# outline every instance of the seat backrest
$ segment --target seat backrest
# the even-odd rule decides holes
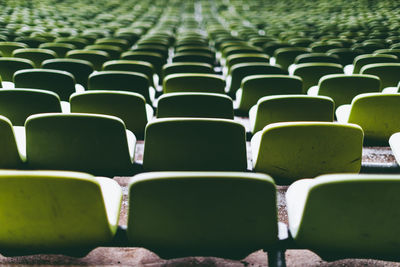
[[[48,90],[54,92],[59,95],[60,99],[64,101],[68,101],[69,97],[75,90],[75,80],[73,75],[68,72],[64,71],[45,69],[27,69],[15,72],[13,79],[16,88],[30,88]]]
[[[312,86],[317,85],[320,78],[326,75],[331,74],[340,74],[344,73],[342,65],[333,63],[305,63],[301,64],[297,64],[295,68],[293,74],[302,78],[303,84],[303,93],[307,93],[307,90]]]
[[[99,50],[95,50],[83,49],[81,50],[72,50],[68,52],[67,51],[66,57],[68,58],[85,60],[88,61],[93,64],[94,69],[98,71],[100,71],[104,62],[108,61],[110,57],[108,53],[104,51]]]
[[[277,226],[276,189],[273,180],[267,175],[251,173],[231,172],[154,172],[137,175],[131,179],[129,191],[128,238],[133,245],[147,248],[164,258],[171,258],[193,256],[210,256],[240,259],[261,248],[267,249],[276,244],[278,231]]]
[[[48,49],[36,48],[20,48],[22,49],[17,49],[12,52],[13,57],[29,59],[30,60],[34,63],[35,67],[39,68],[44,60],[56,58],[57,54],[53,51]]]
[[[212,65],[206,63],[190,62],[175,62],[173,63],[169,63],[164,65],[162,69],[162,79],[167,76],[172,74],[185,73],[206,73],[210,74],[214,73],[214,71]]]
[[[13,81],[13,76],[16,71],[24,69],[32,69],[34,68],[34,64],[31,60],[23,58],[4,57],[0,57],[0,75],[2,80],[5,81]]]
[[[247,167],[246,145],[245,128],[240,124],[232,120],[220,119],[188,118],[166,118],[153,120],[146,125],[145,142],[145,146],[143,158],[143,166],[146,171],[177,170],[228,171],[244,171]]]
[[[195,117],[216,118],[233,119],[233,102],[231,98],[223,94],[203,93],[171,93],[162,95],[158,98],[157,111],[157,118],[176,117]]]
[[[75,46],[71,44],[65,43],[47,42],[40,45],[39,48],[52,50],[53,51],[56,53],[58,58],[64,58],[67,52],[72,50],[75,49]]]
[[[225,88],[226,84],[222,76],[214,74],[194,73],[180,73],[178,74],[171,74],[164,78],[163,83],[163,89],[164,93],[179,92],[196,92],[219,93],[224,93]]]
[[[144,61],[148,62],[152,64],[155,70],[156,74],[161,75],[161,72],[162,66],[165,62],[165,60],[161,54],[155,52],[139,51],[128,51],[121,54],[121,59],[128,60],[135,60]]]
[[[151,103],[149,93],[149,89],[150,83],[147,76],[141,73],[136,72],[124,71],[101,71],[90,74],[88,82],[88,90],[114,90],[135,92],[140,94],[145,97],[147,102]]]
[[[357,56],[354,60],[354,64],[353,62],[354,67],[353,72],[355,74],[359,73],[362,67],[369,64],[380,63],[398,63],[399,61],[398,57],[397,56],[386,54],[364,54],[359,56]]]
[[[369,64],[362,67],[360,71],[361,74],[369,74],[374,75],[379,77],[381,81],[381,89],[383,89],[387,87],[396,87],[398,83],[400,80],[400,78],[398,74],[400,71],[400,63],[376,63],[374,64]]]
[[[380,84],[380,79],[376,76],[364,74],[355,74],[351,75],[341,74],[332,74],[330,75],[326,75],[319,80],[318,88],[319,87],[318,95],[322,95],[330,97],[334,100],[336,108],[337,107],[344,104],[350,104],[355,96],[364,93],[375,92],[379,92],[381,87]]]
[[[6,57],[12,57],[12,54],[14,50],[24,48],[28,48],[28,45],[24,44],[26,43],[16,42],[0,42],[0,50],[3,56]]]
[[[272,123],[294,121],[320,121],[333,122],[334,116],[334,102],[328,97],[318,97],[303,95],[277,95],[275,96],[268,96],[260,98],[257,103],[256,110],[256,115],[254,124],[253,133],[260,131],[267,125]]]
[[[173,62],[195,62],[204,63],[212,65],[214,65],[214,57],[209,54],[210,53],[198,52],[179,52],[175,54],[172,59]]]
[[[371,258],[398,257],[398,246],[400,233],[397,227],[400,216],[398,206],[400,202],[400,197],[398,193],[400,189],[400,175],[368,174],[333,174],[318,177],[314,179],[299,181],[290,186],[287,193],[289,228],[297,244],[304,248],[310,249],[322,256],[327,256],[341,258],[349,257],[356,258]]]
[[[25,156],[23,155],[24,151],[19,151],[14,133],[13,126],[10,120],[4,116],[0,115],[0,149],[1,153],[0,154],[0,169],[19,169],[24,167]]]
[[[277,182],[286,183],[290,183],[298,179],[305,178],[314,177],[321,174],[334,173],[359,173],[361,166],[361,162],[363,139],[363,132],[360,126],[352,124],[342,124],[330,122],[285,122],[270,124],[253,136],[252,141],[253,168],[257,172],[269,173]]]
[[[304,54],[298,55],[295,59],[294,64],[311,63],[334,63],[339,64],[339,60],[338,56],[334,55],[329,55],[326,53],[310,53],[308,54]]]
[[[336,48],[334,49],[329,50],[326,52],[330,55],[335,55],[339,57],[339,61],[341,65],[345,66],[353,63],[355,57],[364,53],[360,50],[359,49],[345,48]]]
[[[83,173],[73,172],[39,171],[22,171],[0,170],[0,207],[2,211],[0,217],[3,222],[0,232],[0,241],[2,245],[2,253],[7,251],[21,253],[59,252],[91,248],[104,244],[112,239],[116,232],[118,218],[108,218],[107,207],[104,203],[102,191],[99,182],[91,175]],[[114,187],[119,187],[111,178],[109,182]]]
[[[287,70],[290,65],[294,63],[295,59],[298,55],[310,53],[311,52],[309,48],[301,47],[290,47],[286,48],[280,48],[275,51],[274,54],[275,60],[276,58],[276,63],[280,65],[283,69]]]
[[[141,95],[136,93],[123,91],[109,91],[105,90],[99,91],[95,90],[91,90],[81,93],[74,93],[70,98],[71,112],[76,113],[88,113],[103,114],[115,116],[123,120],[127,129],[133,132],[137,138],[143,140],[144,138],[144,132],[147,121],[146,108],[146,99]]]
[[[24,126],[26,118],[33,114],[53,112],[61,112],[61,108],[60,99],[57,94],[49,91],[34,89],[4,89],[0,90],[0,115],[7,117],[11,121],[14,126]]]
[[[103,66],[102,70],[107,71],[128,71],[141,73],[147,76],[151,86],[154,86],[153,81],[153,76],[155,73],[155,71],[151,63],[143,61],[127,60],[111,60],[104,63]]]
[[[388,140],[393,133],[400,131],[400,121],[399,117],[400,111],[400,94],[369,93],[361,94],[355,97],[352,102],[348,122],[360,125],[364,131],[366,141],[370,143],[378,143],[387,145]]]
[[[125,127],[123,121],[117,117],[105,115],[76,113],[70,114],[66,114],[46,113],[48,114],[31,115],[27,120],[25,124],[26,130],[26,147],[28,164],[30,168],[39,169],[71,170],[76,171],[82,171],[98,175],[110,176],[112,177],[119,174],[126,175],[132,173],[132,159],[130,155]]]

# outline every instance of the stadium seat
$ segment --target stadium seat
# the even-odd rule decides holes
[[[310,49],[302,47],[291,47],[287,48],[281,48],[277,49],[274,53],[274,56],[276,60],[276,64],[279,64],[282,68],[286,70],[288,69],[290,65],[294,63],[295,59],[298,55],[310,53]]]
[[[26,158],[25,147],[25,142],[24,131],[23,127],[14,127],[9,119],[1,115],[0,116],[0,145],[1,149],[0,158],[0,169],[20,169],[25,167]]]
[[[127,60],[112,60],[105,62],[103,65],[102,70],[107,71],[125,71],[136,72],[141,73],[147,76],[150,83],[150,85],[154,87],[154,76],[155,72],[153,67],[151,63],[143,61]]]
[[[364,55],[357,56],[354,60],[353,66],[354,64],[353,74],[358,74],[363,66],[370,64],[379,63],[399,63],[399,58],[398,60],[397,56],[385,54],[362,54]]]
[[[34,63],[30,60],[22,58],[4,57],[0,57],[0,75],[2,80],[5,81],[12,82],[13,80],[13,76],[16,71],[26,69],[33,69],[34,67]]]
[[[223,94],[225,89],[226,83],[222,76],[214,74],[194,73],[181,73],[177,74],[171,74],[164,78],[163,83],[163,93],[182,92],[200,92],[215,93],[219,93]]]
[[[10,42],[6,41],[6,42],[1,41],[0,44],[0,50],[2,54],[2,56],[7,57],[12,57],[13,51],[17,49],[28,48],[28,45],[24,44],[26,43],[16,42]]]
[[[102,65],[107,61],[110,59],[109,55],[107,52],[98,50],[93,50],[84,49],[80,50],[72,50],[68,52],[67,51],[66,58],[85,60],[88,61],[93,64],[94,69],[98,71],[102,70]]]
[[[18,58],[24,58],[30,60],[34,63],[35,67],[37,68],[41,67],[42,62],[47,59],[52,59],[57,57],[57,54],[53,51],[48,49],[36,48],[20,48],[22,49],[17,49],[12,52],[12,56]]]
[[[400,80],[400,78],[398,74],[400,70],[400,63],[376,63],[374,64],[369,64],[362,67],[360,71],[361,74],[367,74],[374,75],[379,77],[381,81],[381,90],[387,87],[393,87],[397,86],[397,85]]]

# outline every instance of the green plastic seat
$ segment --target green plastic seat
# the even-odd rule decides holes
[[[326,53],[311,53],[307,54],[301,54],[296,57],[294,61],[294,64],[311,63],[332,63],[339,64],[339,57],[335,55],[329,55]]]
[[[266,96],[259,99],[256,105],[251,108],[249,112],[250,126],[252,134],[262,130],[266,126],[272,123],[294,121],[318,121],[333,122],[334,116],[334,103],[330,97],[298,95],[275,95],[273,96]]]
[[[0,42],[0,51],[4,57],[12,57],[13,51],[17,49],[26,48],[29,46],[24,43],[18,42]]]
[[[215,61],[214,57],[207,53],[201,52],[179,52],[175,54],[172,59],[172,62],[195,62],[204,63],[212,65],[214,65]]]
[[[0,57],[0,75],[2,80],[12,82],[13,80],[13,76],[16,71],[26,69],[33,69],[34,67],[34,63],[30,60],[22,58],[4,57]]]
[[[195,117],[214,118],[233,119],[234,116],[233,111],[233,103],[231,98],[223,94],[205,93],[170,93],[159,96],[158,100],[157,109],[157,118],[178,117]]]
[[[335,55],[340,58],[339,59],[340,64],[344,66],[352,64],[355,58],[356,57],[364,53],[360,50],[359,49],[345,48],[336,48],[327,51],[328,55]]]
[[[361,167],[361,163],[363,140],[363,132],[360,126],[352,124],[342,124],[330,122],[282,122],[267,125],[263,130],[256,133],[251,140],[253,167],[254,171],[259,172],[267,173],[273,177],[276,182],[284,184],[291,183],[299,179],[313,177],[323,174],[332,173],[358,173]]]
[[[128,60],[132,60],[143,61],[148,62],[152,64],[157,75],[160,77],[162,67],[165,62],[165,60],[161,54],[155,52],[141,51],[128,51],[121,54],[121,59]]]
[[[387,145],[387,143],[391,135],[400,131],[400,121],[398,117],[400,110],[400,94],[372,93],[364,93],[366,94],[361,94],[355,97],[350,105],[344,105],[336,110],[336,115],[339,122],[346,123],[346,122],[360,125],[364,131],[365,137],[365,141],[369,144]]]
[[[397,133],[392,134],[390,138],[389,139],[389,144],[397,162],[398,165],[400,161],[400,135],[397,131]]]
[[[314,43],[310,45],[310,47],[313,53],[325,53],[331,49],[342,48],[342,45],[337,43]],[[333,63],[339,63],[337,62],[330,62]],[[306,63],[305,61],[304,63]]]
[[[360,73],[361,68],[366,65],[370,64],[379,63],[397,63],[400,61],[399,60],[396,56],[387,54],[365,54],[358,56],[354,59],[354,61],[353,65],[354,65],[353,73],[356,74]]]
[[[64,71],[45,69],[27,69],[15,72],[13,79],[16,88],[28,88],[41,89],[51,91],[55,93],[59,96],[62,101],[68,101],[71,94],[75,92],[75,80],[73,75],[68,72]]]
[[[398,74],[400,71],[400,63],[376,63],[374,64],[369,64],[362,67],[360,71],[361,74],[369,74],[374,75],[379,77],[381,81],[381,89],[383,89],[387,87],[396,87],[398,83],[400,80],[400,78]]]
[[[68,52],[75,49],[75,46],[71,44],[65,43],[47,42],[49,43],[44,43],[39,46],[39,48],[52,50],[53,51],[56,53],[58,58],[64,58],[67,52]]]
[[[354,97],[360,94],[380,91],[380,79],[376,76],[364,74],[355,74],[351,75],[341,74],[332,74],[323,76],[319,81],[318,86],[310,89],[308,93],[310,95],[321,95],[330,97],[334,100],[336,108],[342,105],[351,103]]]
[[[142,44],[139,44],[133,48],[132,47],[132,51],[139,52],[149,52],[156,53],[162,55],[162,57],[164,61],[168,58],[169,54],[169,50],[168,47],[161,45]]]
[[[276,60],[276,64],[278,64],[284,69],[288,69],[290,65],[294,63],[296,57],[302,54],[306,54],[311,52],[310,49],[303,47],[289,47],[285,48],[280,48],[276,50],[275,49],[274,56]]]
[[[233,65],[237,64],[242,63],[258,62],[269,63],[269,56],[265,55],[267,54],[254,53],[256,54],[246,53],[238,53],[240,54],[235,54],[228,56],[226,60],[226,64],[229,70]]]
[[[226,47],[223,49],[222,50],[222,55],[224,58],[228,58],[230,56],[235,54],[252,53],[258,53],[262,54],[263,52],[260,48],[248,45],[241,45],[237,46],[232,46]]]
[[[311,179],[300,180],[292,184],[287,191],[286,196],[290,232],[297,246],[311,250],[326,260],[335,260],[343,258],[366,258],[389,259],[398,258],[399,231],[397,227],[400,216],[397,206],[400,202],[399,193],[400,175],[368,174],[330,174]]]
[[[24,142],[23,128],[14,128],[10,120],[4,116],[0,115],[0,146],[1,150],[0,157],[0,169],[20,169],[25,168],[26,156]]]
[[[192,62],[175,62],[173,63],[168,63],[164,65],[163,64],[162,73],[162,79],[167,76],[172,74],[185,73],[204,73],[213,74],[214,72],[212,65],[206,63]]]
[[[89,44],[88,40],[84,39],[86,38],[71,36],[73,37],[59,37],[54,40],[54,42],[59,43],[66,43],[74,45],[76,48],[77,49],[82,49],[87,45]]]
[[[307,93],[308,89],[312,86],[317,85],[320,79],[324,76],[330,74],[343,74],[343,69],[342,65],[333,63],[303,63],[295,66],[294,70],[293,75],[298,76],[302,79],[303,83],[303,93]]]
[[[84,173],[53,171],[30,171],[0,170],[0,180],[1,196],[0,201],[2,226],[0,232],[0,240],[3,255],[20,255],[40,253],[58,253],[82,255],[87,253],[98,246],[105,245],[113,239],[117,231],[119,214],[122,198],[122,190],[118,183],[109,178],[97,177]]]
[[[164,78],[163,83],[163,93],[182,92],[196,92],[219,93],[223,94],[225,89],[226,83],[222,76],[214,74],[194,73],[181,73],[177,74],[171,74]]]
[[[398,58],[400,58],[400,49],[395,49],[391,48],[393,49],[381,49],[374,51],[374,54],[380,54],[378,55],[382,54],[393,55],[397,57]]]
[[[282,69],[281,67],[276,65],[275,66],[269,65],[271,64],[254,62],[252,63],[240,63],[235,65],[231,67],[230,74],[231,79],[229,91],[228,91],[230,96],[233,97],[235,96],[236,92],[240,87],[243,79],[248,76],[253,75],[264,75],[268,74],[279,75],[287,75],[288,73],[287,71]]]
[[[90,50],[101,51],[108,53],[110,59],[118,59],[123,51],[119,46],[112,45],[106,44],[95,44],[93,45],[84,46],[86,47],[84,49]]]
[[[182,171],[186,170],[201,171],[245,171],[247,167],[246,144],[245,127],[239,123],[232,120],[222,119],[188,118],[166,118],[153,120],[146,125],[145,140],[145,145],[143,159],[143,167],[145,171]]]
[[[254,251],[261,249],[267,250],[276,245],[278,240],[278,231],[275,184],[269,176],[261,174],[236,172],[155,172],[136,175],[131,179],[129,189],[129,207],[127,236],[129,241],[135,246],[148,248],[163,258],[172,258],[192,256],[210,256],[237,259],[242,259]]]
[[[68,58],[58,58],[56,59],[52,59],[46,60],[42,62],[42,69],[51,69],[55,70],[66,71],[70,73],[74,76],[76,83],[80,84],[87,89],[88,78],[91,73],[93,73],[94,69],[93,64],[88,61],[84,60]]]
[[[38,68],[39,68],[44,60],[56,58],[57,54],[53,51],[48,49],[36,48],[24,48],[20,49],[17,49],[12,52],[12,56],[18,58],[24,58],[32,61],[37,69]]]
[[[145,97],[147,103],[151,103],[149,88],[150,84],[147,76],[141,73],[136,72],[124,71],[101,71],[93,73],[89,76],[88,86],[88,90],[111,90],[128,91],[138,93]]]
[[[105,71],[111,71],[109,70],[117,71],[128,71],[141,73],[147,76],[150,82],[150,86],[154,86],[154,76],[155,72],[153,67],[151,63],[143,61],[127,60],[112,60],[104,63],[102,69]]]
[[[72,50],[68,52],[67,52],[66,56],[67,58],[84,60],[88,61],[93,64],[94,69],[98,71],[102,70],[102,65],[107,61],[110,59],[109,55],[107,52],[98,50],[93,50],[83,49],[81,50]]]
[[[95,90],[91,90],[85,92],[72,94],[70,98],[71,112],[76,113],[90,113],[111,115],[118,117],[124,121],[127,129],[134,133],[137,139],[143,140],[145,127],[147,123],[153,116],[153,110],[146,102],[145,98],[141,95],[136,93],[123,91],[111,91],[103,90],[99,91]]]
[[[15,89],[4,89],[0,90],[0,115],[7,117],[11,121],[14,126],[24,126],[26,118],[33,114],[53,112],[61,112],[61,107],[60,100],[57,94],[49,91],[34,89],[24,89],[19,88]]]
[[[239,88],[236,94],[237,106],[237,110],[242,111],[240,112],[248,113],[251,107],[255,105],[259,99],[265,96],[272,95],[300,94],[302,93],[302,82],[301,78],[295,76],[283,75],[251,75],[246,77],[242,80],[242,84],[240,90]]]
[[[114,38],[106,37],[104,38],[96,39],[95,44],[106,45],[111,45],[120,47],[123,50],[125,50],[129,48],[129,43],[127,40],[120,38]]]
[[[126,130],[123,121],[117,117],[97,114],[77,113],[65,114],[48,113],[29,116],[25,123],[26,135],[26,149],[28,166],[33,169],[66,170],[87,172],[96,175],[110,177],[127,175],[131,175],[135,172],[133,163],[136,138],[131,132]]]

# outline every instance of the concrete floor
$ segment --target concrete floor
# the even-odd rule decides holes
[[[86,256],[82,258],[77,258],[60,255],[36,255],[30,256],[8,257],[0,256],[0,265],[39,265],[43,266],[66,265],[78,265],[99,266],[97,265],[112,266],[116,265],[125,266],[149,266],[153,267],[160,266],[229,266],[233,267],[246,266],[268,266],[268,261],[267,254],[262,251],[257,251],[240,261],[235,261],[226,259],[207,257],[195,257],[181,258],[169,260],[162,259],[152,252],[143,248],[109,248],[101,247],[92,251]],[[331,262],[324,261],[311,251],[305,250],[287,250],[286,257],[287,266],[376,266],[400,266],[400,262],[392,262],[372,260],[349,259]],[[371,147],[363,149],[363,162],[395,163],[393,153],[389,147]],[[126,225],[127,219],[127,187],[130,177],[116,177],[114,178],[123,188],[124,196],[119,225]],[[287,217],[286,204],[284,195],[288,186],[278,186],[278,213],[280,222],[287,223]],[[143,142],[138,142],[136,149],[136,161],[141,162],[143,155]]]

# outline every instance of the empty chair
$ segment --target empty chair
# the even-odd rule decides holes
[[[354,97],[362,93],[379,92],[381,87],[380,83],[380,79],[376,76],[364,74],[355,74],[351,75],[341,74],[330,74],[322,77],[319,81],[318,86],[313,87],[312,86],[308,92],[309,95],[320,95],[327,96],[333,99],[336,107],[346,104],[350,104]]]
[[[93,45],[84,46],[86,47],[83,49],[99,51],[104,51],[108,53],[110,59],[118,59],[120,56],[122,52],[122,50],[120,47],[112,45],[100,44],[95,44]]]
[[[75,47],[75,46],[71,44],[65,43],[60,43],[52,42],[50,43],[44,43],[39,46],[39,48],[52,50],[53,51],[56,53],[58,58],[62,58],[65,57],[66,53],[76,48]]]
[[[68,58],[59,58],[46,60],[42,63],[42,68],[47,69],[51,69],[63,71],[66,71],[70,73],[74,76],[76,82],[86,88],[87,88],[88,78],[89,76],[94,70],[93,64],[88,61],[84,60]]]
[[[289,188],[286,195],[290,233],[294,240],[296,246],[312,250],[325,260],[336,260],[342,258],[369,258],[388,259],[398,258],[398,243],[400,242],[397,227],[400,217],[397,207],[400,203],[398,191],[400,187],[400,175],[368,174],[330,174],[311,179],[306,179],[295,182]]]
[[[88,42],[85,38],[79,37],[73,36],[75,37],[59,37],[54,40],[54,42],[59,43],[66,43],[74,45],[77,49],[83,49],[87,44],[88,46]]]
[[[0,75],[2,80],[12,82],[13,80],[13,76],[16,71],[26,69],[33,69],[34,67],[34,63],[30,60],[22,58],[4,57],[0,57]]]
[[[26,118],[33,114],[53,112],[61,112],[61,107],[60,100],[57,94],[49,91],[34,89],[23,89],[20,88],[16,89],[4,89],[0,90],[0,115],[7,117],[11,121],[13,126],[24,126]]]
[[[99,72],[93,73],[89,76],[88,89],[91,90],[115,90],[135,92],[140,94],[145,97],[146,101],[151,104],[150,90],[150,86],[148,78],[144,74],[135,72],[125,71],[101,71]]]
[[[346,122],[360,125],[364,131],[365,137],[365,141],[369,144],[387,145],[387,143],[391,135],[400,131],[400,121],[398,115],[400,111],[400,94],[370,93],[362,94],[355,97],[350,105],[343,105],[336,110],[336,115],[339,122],[346,123]]]
[[[230,77],[231,77],[229,90],[228,92],[231,97],[235,96],[236,92],[240,87],[243,79],[248,76],[253,75],[261,74],[265,75],[266,74],[272,74],[285,75],[289,74],[279,66],[273,66],[269,64],[265,63],[260,63],[256,62],[254,63],[240,63],[235,65],[231,67]]]
[[[355,57],[364,53],[360,50],[359,49],[345,48],[336,48],[327,51],[328,55],[336,55],[339,59],[340,64],[344,66],[348,65],[353,63]]]
[[[171,258],[193,256],[209,256],[238,259],[242,259],[251,253],[259,249],[274,250],[278,239],[276,199],[276,189],[273,180],[267,175],[251,173],[231,172],[156,172],[140,174],[132,178],[129,188],[129,207],[127,236],[129,241],[135,246],[147,248],[164,258]],[[269,253],[268,258],[271,265],[273,256]]]
[[[165,171],[169,170],[178,171],[190,170],[197,171],[245,171],[247,167],[246,144],[245,127],[239,123],[232,120],[220,119],[190,118],[166,118],[153,120],[146,125],[145,140],[145,145],[143,159],[143,167],[145,171]]]
[[[238,54],[234,54],[227,57],[226,61],[226,65],[230,68],[234,65],[236,64],[243,63],[258,62],[269,63],[269,56],[268,56],[265,54],[258,54],[260,53],[253,54],[245,53],[242,53]]]
[[[26,156],[24,142],[25,141],[23,132],[24,128],[14,128],[10,120],[4,116],[0,115],[0,146],[1,150],[0,155],[0,169],[20,169],[25,167]]]
[[[117,71],[128,71],[141,73],[147,76],[150,82],[150,86],[154,86],[154,76],[155,72],[153,67],[151,63],[143,61],[127,60],[112,60],[104,63],[102,68],[104,71],[108,71],[112,70]]]
[[[127,40],[120,38],[113,38],[107,37],[109,38],[101,38],[96,40],[95,43],[95,44],[110,45],[117,46],[123,50],[125,50],[129,48],[129,43]]]
[[[400,133],[398,132],[396,133],[392,134],[390,138],[389,139],[389,144],[397,162],[398,165],[400,161]]]
[[[165,62],[165,60],[161,54],[153,52],[141,51],[128,51],[121,54],[121,59],[128,60],[132,60],[143,61],[151,63],[153,66],[156,74],[160,77],[161,73],[162,66]]]
[[[126,128],[135,134],[136,138],[143,140],[145,127],[147,123],[153,116],[153,110],[146,102],[145,98],[141,95],[136,93],[124,91],[109,91],[105,90],[99,91],[95,90],[92,90],[81,93],[73,93],[70,98],[71,112],[78,113],[90,113],[112,115],[118,117],[124,121]]]
[[[163,81],[163,93],[180,92],[196,92],[219,93],[223,94],[225,89],[226,83],[222,76],[214,74],[192,73],[182,73],[178,74],[172,74],[167,76]]]
[[[62,253],[82,256],[98,246],[104,245],[111,241],[116,233],[122,197],[122,191],[117,182],[105,177],[95,177],[87,173],[52,171],[30,171],[0,170],[0,185],[2,197],[0,201],[2,226],[0,232],[0,241],[2,245],[2,254],[9,255],[44,253]]]
[[[326,53],[311,53],[307,54],[302,54],[298,55],[295,59],[294,64],[311,63],[333,63],[340,64],[338,56],[334,55],[329,55]]]
[[[326,75],[331,74],[336,74],[343,73],[343,69],[342,65],[333,63],[302,63],[304,64],[299,64],[295,66],[294,70],[293,75],[301,77],[303,84],[303,93],[307,93],[307,90],[312,86],[317,85],[320,78]]]
[[[369,74],[374,75],[379,77],[381,81],[381,89],[388,87],[393,87],[397,86],[397,85],[400,80],[399,74],[400,70],[400,63],[377,63],[373,64],[369,64],[362,67],[360,71],[361,74]]]
[[[173,63],[169,63],[164,65],[162,69],[162,79],[167,76],[171,74],[186,73],[206,73],[210,74],[214,73],[214,71],[212,65],[206,63],[190,62],[175,62]]]
[[[354,60],[354,64],[353,62],[354,67],[353,72],[355,74],[359,73],[362,67],[369,64],[380,63],[396,63],[400,61],[397,57],[397,56],[385,54],[362,54],[364,55],[357,56]]]
[[[17,49],[12,52],[13,57],[29,59],[30,60],[34,63],[35,67],[39,68],[44,60],[48,59],[52,59],[57,57],[57,54],[53,51],[48,49],[34,48],[23,48],[21,49]]]
[[[33,169],[42,169],[63,170],[82,171],[97,175],[113,177],[119,175],[132,175],[134,171],[133,163],[136,138],[131,132],[126,130],[123,121],[117,117],[97,114],[77,113],[65,114],[47,113],[29,116],[25,124],[26,132],[26,149],[28,166]]]
[[[67,51],[66,57],[68,58],[85,60],[88,61],[93,64],[94,69],[98,71],[102,70],[102,65],[107,61],[109,60],[109,55],[108,53],[104,51],[94,50],[82,49],[84,50],[72,50],[68,52]]]
[[[158,98],[157,111],[157,118],[176,117],[195,117],[216,118],[233,119],[233,103],[231,98],[223,94],[203,93],[171,93],[162,95]]]
[[[161,45],[143,44],[139,44],[133,48],[132,51],[139,52],[152,52],[162,55],[164,61],[168,58],[169,52],[169,51],[168,47]]]
[[[68,101],[70,96],[75,90],[75,80],[72,74],[68,72],[64,71],[45,69],[29,69],[25,70],[20,70],[14,73],[14,83],[16,88],[28,88],[41,89],[48,90],[54,92],[59,96],[62,101]]]
[[[263,129],[267,125],[278,122],[295,121],[321,121],[332,122],[334,118],[334,102],[328,97],[312,97],[304,95],[276,95],[274,96],[268,96],[260,98],[255,106],[250,109],[249,115],[251,132],[255,133]]]
[[[267,173],[272,176],[277,183],[289,183],[302,178],[314,177],[321,174],[334,173],[359,173],[361,166],[361,161],[363,141],[363,130],[359,126],[352,124],[342,124],[330,122],[282,122],[268,125],[254,135],[251,141],[253,164],[253,171]]]
[[[215,61],[214,57],[209,54],[210,53],[196,52],[179,52],[175,54],[172,59],[173,62],[195,62],[204,63],[212,65],[214,65],[214,61]]]
[[[300,47],[289,47],[287,48],[281,48],[277,49],[274,53],[274,56],[276,60],[276,64],[278,64],[284,69],[288,69],[289,66],[294,63],[295,59],[298,55],[309,53],[311,52],[308,48]]]
[[[13,51],[17,49],[26,48],[28,48],[28,45],[25,44],[20,42],[0,42],[0,51],[4,57],[12,57]]]
[[[302,82],[301,78],[295,76],[283,75],[251,75],[246,77],[242,80],[242,84],[240,89],[236,92],[237,108],[239,111],[247,113],[251,107],[255,105],[260,98],[264,96],[273,95],[300,94],[302,93]]]

